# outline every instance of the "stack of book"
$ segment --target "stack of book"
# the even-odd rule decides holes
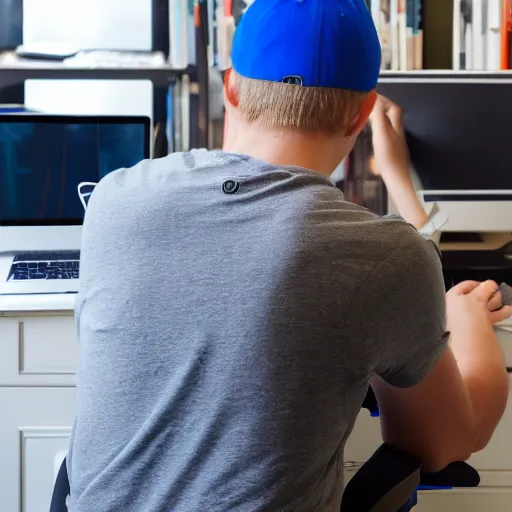
[[[512,0],[454,0],[453,31],[453,69],[458,70],[487,71],[512,69],[511,35],[512,27]]]
[[[421,19],[422,0],[366,0],[378,32],[382,50],[382,70],[405,71],[423,69],[423,33]]]

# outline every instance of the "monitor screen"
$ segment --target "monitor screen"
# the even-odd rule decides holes
[[[76,189],[81,182],[97,182],[109,172],[124,167],[131,167],[149,156],[149,118],[107,117],[94,117],[0,116],[0,225],[24,225],[81,224],[85,212]]]
[[[428,78],[422,80],[382,79],[377,91],[403,107],[405,126],[412,165],[426,191],[491,191],[512,190],[512,89],[512,80],[508,79],[468,79],[443,80]]]

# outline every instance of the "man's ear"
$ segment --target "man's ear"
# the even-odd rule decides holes
[[[369,117],[373,110],[375,103],[377,99],[377,92],[373,89],[367,96],[363,102],[360,108],[358,113],[348,127],[345,136],[350,137],[357,136],[363,129],[366,125],[368,121]]]
[[[237,108],[239,103],[239,97],[237,88],[235,82],[232,68],[226,70],[224,77],[224,101],[226,109],[233,108]]]

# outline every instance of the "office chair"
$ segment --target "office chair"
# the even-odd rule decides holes
[[[54,486],[50,508],[50,512],[67,512],[67,507],[66,503],[70,490],[69,482],[68,478],[66,462],[66,458],[64,458],[59,470]]]

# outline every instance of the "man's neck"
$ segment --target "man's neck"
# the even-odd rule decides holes
[[[224,151],[248,155],[266,162],[279,166],[296,166],[316,171],[327,176],[331,174],[344,156],[339,154],[342,141],[337,142],[332,138],[320,135],[306,133],[295,130],[273,130],[247,125],[235,135],[230,143],[225,144]]]

